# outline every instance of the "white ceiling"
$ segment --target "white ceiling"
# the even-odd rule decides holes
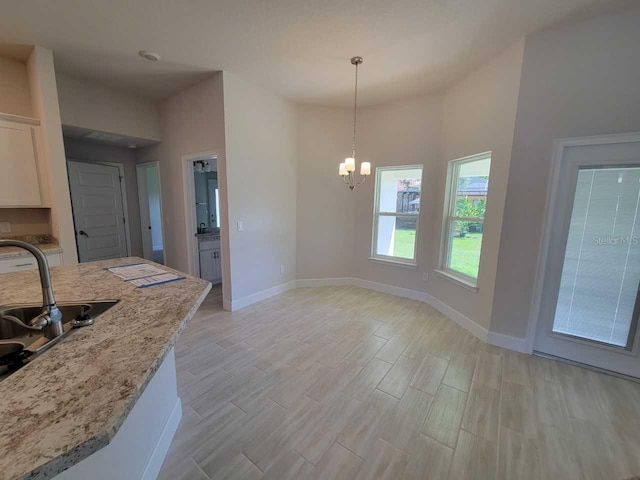
[[[229,70],[287,98],[302,103],[346,105],[352,101],[353,68],[349,61],[352,55],[364,56],[361,72],[361,100],[365,105],[434,91],[459,78],[527,34],[560,23],[622,9],[634,4],[634,0],[181,0],[64,0],[47,1],[27,0],[3,0],[0,21],[0,41],[27,44],[37,43],[53,50],[57,68],[66,73],[153,98],[162,98],[208,75],[210,71]],[[161,54],[162,61],[153,64],[136,55],[142,48]]]

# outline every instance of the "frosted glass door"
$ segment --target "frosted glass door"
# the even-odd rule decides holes
[[[542,254],[543,265],[532,312],[538,319],[533,343],[534,352],[565,359],[640,378],[640,334],[636,332],[640,313],[639,289],[640,285],[640,134],[570,139],[556,151]]]
[[[553,332],[628,349],[633,345],[636,322],[635,308],[640,280],[640,227],[639,223],[640,181],[640,168],[580,168],[578,175],[553,327]]]

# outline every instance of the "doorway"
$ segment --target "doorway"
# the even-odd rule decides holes
[[[214,285],[205,304],[230,309],[231,287],[229,277],[229,233],[226,228],[227,203],[224,161],[216,151],[182,156],[184,199],[186,253],[189,273],[209,281]]]
[[[222,284],[222,261],[220,235],[217,158],[211,157],[192,161],[194,190],[193,203],[195,207],[197,249],[198,247],[198,264],[199,276],[215,285]]]
[[[138,188],[143,254],[144,258],[153,261],[157,263],[164,264],[164,237],[161,192],[161,186],[159,166],[159,162],[149,162],[136,165],[136,171]]]
[[[569,141],[557,150],[552,200],[547,223],[548,238],[544,276],[539,307],[539,317],[534,346],[535,351],[630,376],[640,378],[640,339],[637,329],[640,311],[640,136],[599,137]]]
[[[67,165],[76,240],[79,262],[85,262],[124,257],[129,255],[128,239],[126,229],[126,215],[124,205],[122,182],[123,176],[121,171],[117,166],[102,164],[86,163],[68,160]]]

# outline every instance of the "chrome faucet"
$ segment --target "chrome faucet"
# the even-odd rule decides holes
[[[62,315],[56,304],[51,283],[50,274],[47,260],[45,255],[40,249],[29,243],[16,240],[4,239],[0,239],[0,247],[7,246],[11,246],[21,248],[31,253],[37,261],[42,291],[43,303],[43,312],[24,324],[17,318],[7,315],[3,316],[2,318],[18,324],[26,328],[40,330],[44,331],[46,337],[52,339],[62,335],[63,334]]]

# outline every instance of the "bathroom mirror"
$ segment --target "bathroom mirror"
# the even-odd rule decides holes
[[[217,163],[215,159],[213,160],[202,160],[194,162],[194,180],[195,194],[196,216],[198,229],[198,233],[206,233],[217,232],[220,226],[218,177],[217,170]]]

